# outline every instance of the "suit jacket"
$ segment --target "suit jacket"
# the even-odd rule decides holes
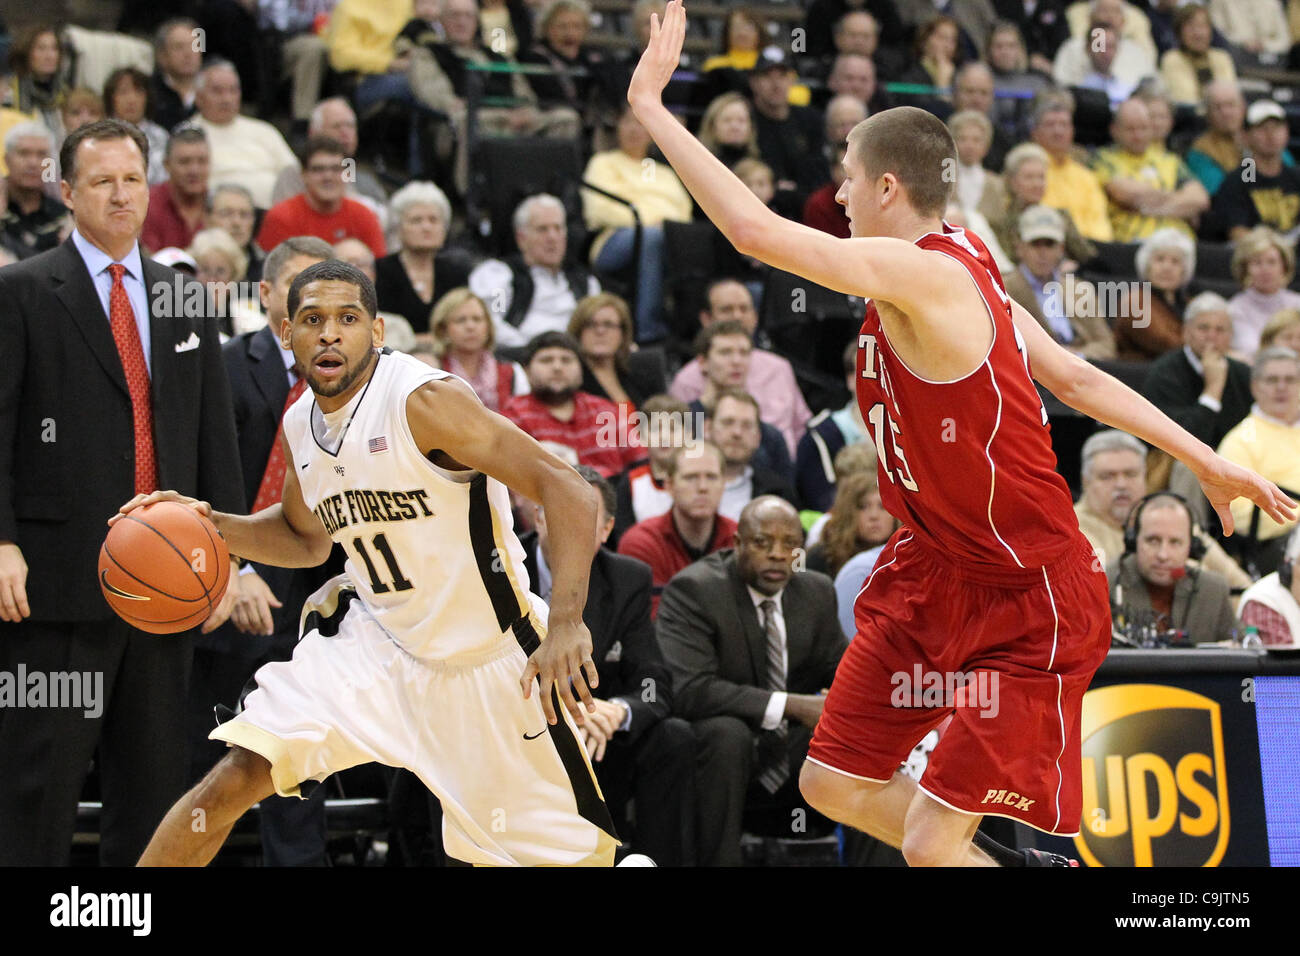
[[[277,435],[290,388],[278,342],[268,326],[259,330],[232,338],[222,347],[222,355],[230,382],[244,499],[250,509],[255,500]],[[309,595],[325,581],[338,562],[332,559],[316,569],[296,569],[256,564],[256,571],[283,606],[272,611],[275,634],[296,633],[302,604]],[[223,632],[224,636],[239,640],[244,638]]]
[[[0,271],[0,351],[8,366],[0,386],[0,541],[17,542],[28,565],[27,592],[34,621],[94,621],[112,617],[97,580],[97,555],[107,532],[105,521],[134,494],[134,436],[132,407],[123,369],[107,318],[85,264],[70,238],[58,247]],[[216,320],[208,316],[185,316],[184,302],[204,300],[175,291],[196,281],[142,257],[143,278],[150,306],[151,390],[159,487],[208,501],[218,510],[240,512],[243,506],[229,384],[222,364]]]
[[[690,721],[721,715],[737,716],[758,730],[773,691],[766,689],[767,642],[752,601],[738,570],[735,550],[725,550],[704,557],[677,574],[663,592],[656,626],[661,648],[673,678],[675,712]],[[782,595],[788,661],[786,686],[789,693],[817,693],[829,686],[847,642],[838,623],[833,581],[821,573],[804,571],[792,575]]]
[[[1078,350],[1085,358],[1098,359],[1113,359],[1116,354],[1115,339],[1104,316],[1083,314],[1069,302],[1063,300],[1063,305],[1074,333],[1074,339],[1068,346]],[[1003,274],[1004,288],[1008,295],[1023,306],[1053,339],[1057,340],[1056,334],[1045,316],[1034,292],[1017,268]],[[1087,302],[1086,294],[1082,290],[1087,283],[1078,281],[1074,285],[1077,302]]]
[[[1183,349],[1179,347],[1164,354],[1151,363],[1142,390],[1145,397],[1180,426],[1213,448],[1217,448],[1227,433],[1248,415],[1253,402],[1250,386],[1250,366],[1228,357],[1229,369],[1221,401],[1221,410],[1216,412],[1198,400],[1204,389],[1204,377],[1192,367]]]
[[[651,571],[646,563],[601,547],[593,559],[583,620],[592,636],[593,654],[599,677],[598,695],[604,699],[619,697],[629,702],[632,716],[626,739],[631,743],[671,712],[672,695],[671,678],[663,658],[650,617]],[[538,539],[535,531],[519,536],[525,551],[525,565],[532,582],[538,581],[537,551]]]
[[[1187,630],[1190,641],[1196,645],[1230,638],[1235,622],[1228,583],[1223,577],[1211,571],[1203,569],[1176,582],[1171,606],[1172,628]],[[1123,604],[1127,618],[1150,616],[1153,609],[1147,588],[1138,571],[1135,555],[1125,555],[1107,567],[1107,578],[1111,582],[1112,602],[1116,583],[1122,586]]]

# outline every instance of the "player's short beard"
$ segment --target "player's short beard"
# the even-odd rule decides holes
[[[572,400],[578,390],[577,386],[570,386],[560,389],[543,386],[532,389],[532,394],[538,401],[547,406],[555,406],[562,405]]]
[[[330,386],[321,387],[316,381],[309,379],[309,384],[315,394],[324,397],[333,397],[344,393],[360,378],[367,373],[373,363],[377,361],[378,351],[373,348],[367,348],[367,354],[356,368],[349,373],[344,375],[339,381]]]

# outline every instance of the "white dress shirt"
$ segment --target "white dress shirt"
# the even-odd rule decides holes
[[[471,291],[486,303],[492,316],[497,346],[516,347],[525,345],[535,336],[546,331],[566,331],[577,301],[569,287],[565,273],[540,266],[529,267],[534,289],[533,297],[528,310],[517,328],[504,321],[512,303],[513,277],[509,266],[501,260],[489,259],[476,267],[469,275],[468,284]],[[589,276],[586,296],[600,293],[599,281]]]
[[[760,628],[766,643],[767,637],[764,616],[760,605],[765,601],[772,600],[775,605],[774,621],[781,640],[783,665],[788,682],[789,674],[789,661],[787,637],[782,604],[783,589],[774,595],[766,595],[747,585],[747,590],[753,602]],[[774,730],[783,723],[788,692],[784,691],[773,691],[761,723],[761,728],[765,730]],[[766,673],[762,678],[766,680]]]
[[[122,281],[133,311],[147,369],[152,378],[152,367],[149,302],[143,275],[141,258],[138,244],[133,245],[129,253],[121,260],[114,260],[82,236],[76,228],[71,235],[76,249],[87,268],[93,282],[106,318],[110,318],[110,296],[113,278],[107,267],[119,261],[126,269]],[[174,294],[173,287],[169,285],[167,294]]]

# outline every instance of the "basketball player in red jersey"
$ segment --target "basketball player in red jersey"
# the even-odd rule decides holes
[[[686,22],[681,0],[672,0],[653,32],[627,93],[636,114],[701,207],[740,252],[833,289],[871,299],[858,342],[858,401],[879,453],[881,499],[903,525],[886,546],[854,609],[858,632],[836,673],[800,778],[802,792],[815,809],[902,849],[911,865],[1071,865],[1063,857],[1004,848],[975,832],[982,816],[992,812],[1062,836],[1077,834],[1081,816],[1080,713],[1082,696],[1110,646],[1110,618],[1104,572],[1078,528],[1066,482],[1057,474],[1045,415],[1030,375],[1082,413],[1162,447],[1191,468],[1230,534],[1229,501],[1245,495],[1277,520],[1293,520],[1295,505],[1274,484],[1221,458],[1125,386],[1055,344],[1026,311],[1008,299],[988,251],[977,237],[942,222],[957,158],[952,140],[940,120],[914,107],[885,111],[859,124],[850,134],[838,198],[850,218],[851,239],[839,239],[781,218],[760,202],[666,110],[660,96],[678,63]],[[918,783],[896,771],[915,743],[950,714],[954,717]],[[975,682],[931,707],[915,683],[951,685],[969,678]]]

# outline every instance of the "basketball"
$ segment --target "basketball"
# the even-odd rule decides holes
[[[160,634],[179,633],[201,624],[218,605],[228,585],[230,564],[226,543],[213,524],[188,506],[164,501],[140,507],[125,515],[111,527],[101,549],[98,567],[99,580],[106,601],[122,619],[143,631]]]

